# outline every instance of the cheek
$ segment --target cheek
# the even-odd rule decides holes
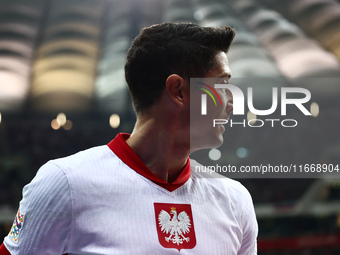
[[[221,98],[223,108],[226,108],[227,104],[229,98],[227,94],[223,94],[220,98]]]
[[[225,112],[226,110],[227,105],[228,101],[228,97],[227,94],[223,93],[225,94],[220,95],[221,103],[219,101],[218,104],[218,112]],[[222,105],[220,104],[222,103]]]

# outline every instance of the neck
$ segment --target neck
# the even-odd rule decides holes
[[[149,118],[145,116],[140,116],[137,120],[135,127],[130,137],[126,142],[150,170],[151,172],[164,181],[171,183],[177,178],[186,163],[190,153],[189,136],[185,136],[176,125],[176,121],[162,122],[157,122],[155,118]]]

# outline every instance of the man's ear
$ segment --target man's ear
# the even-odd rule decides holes
[[[177,105],[181,106],[183,105],[185,100],[186,100],[187,95],[186,90],[186,83],[184,79],[180,76],[176,74],[173,74],[169,76],[166,81],[166,90],[169,96]]]

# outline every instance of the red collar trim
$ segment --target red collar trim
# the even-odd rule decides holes
[[[190,162],[189,157],[186,164],[180,174],[174,182],[168,183],[162,180],[150,171],[147,167],[142,161],[129,146],[125,141],[130,137],[130,134],[123,133],[119,133],[111,142],[107,144],[110,149],[127,165],[141,175],[147,178],[158,185],[171,192],[175,190],[184,184],[190,177],[191,172],[190,167]]]

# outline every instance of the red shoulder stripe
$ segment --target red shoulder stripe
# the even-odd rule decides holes
[[[0,247],[0,255],[11,255],[7,249],[4,245],[3,243]]]

